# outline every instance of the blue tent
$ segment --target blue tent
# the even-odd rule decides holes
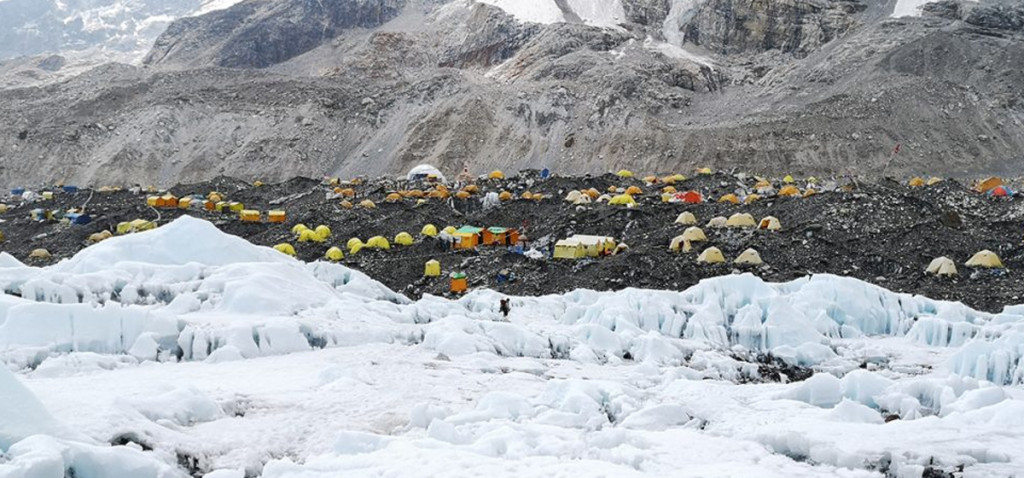
[[[88,214],[80,213],[68,213],[65,217],[69,219],[71,224],[76,225],[83,225],[87,224],[91,222],[91,218]]]
[[[547,168],[543,168],[540,174],[540,175],[542,179],[548,179],[550,176],[550,170]]]
[[[76,186],[70,186],[66,185],[62,188],[65,193],[68,193],[73,194],[78,192],[78,187]]]
[[[14,196],[20,196],[24,194],[25,190],[24,188],[13,188],[15,189],[11,189],[11,195]]]

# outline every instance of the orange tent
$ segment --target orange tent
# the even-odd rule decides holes
[[[703,202],[703,198],[701,193],[691,190],[684,193],[678,194],[677,193],[675,197],[685,203],[689,203],[694,204]]]
[[[996,187],[1004,184],[1001,178],[997,177],[990,177],[985,179],[978,182],[975,187],[975,191],[983,193],[988,191]]]
[[[635,186],[631,186],[626,189],[625,194],[632,196],[637,195],[641,195],[642,191],[639,187]]]
[[[800,196],[800,192],[798,188],[792,185],[786,185],[780,190],[778,194],[779,196],[788,197]]]
[[[739,198],[734,194],[730,193],[722,196],[718,201],[720,203],[724,203],[739,204]]]

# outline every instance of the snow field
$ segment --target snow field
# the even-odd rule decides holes
[[[514,298],[510,323],[499,320],[496,291],[474,291],[456,302],[429,296],[413,303],[362,274],[331,263],[306,264],[224,234],[206,222],[185,217],[154,231],[107,240],[49,268],[31,268],[0,252],[0,358],[18,375],[0,369],[0,401],[19,405],[0,409],[0,477],[44,477],[73,468],[75,476],[185,476],[181,456],[212,477],[415,476],[868,476],[920,476],[926,466],[965,467],[965,476],[1008,476],[1024,467],[1024,389],[1024,307],[1008,307],[1000,314],[979,313],[960,304],[895,293],[856,280],[823,275],[772,285],[748,274],[715,278],[681,292],[628,289],[617,292],[578,291],[556,296]],[[816,375],[799,383],[767,383],[763,363],[769,354],[778,364],[815,369]]]

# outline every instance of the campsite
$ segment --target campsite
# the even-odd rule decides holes
[[[856,277],[897,291],[962,302],[984,310],[1019,301],[1024,282],[1018,272],[1024,264],[1024,232],[1017,221],[1024,213],[1021,201],[1012,199],[1012,182],[990,186],[992,195],[955,180],[885,180],[764,178],[721,172],[657,176],[656,181],[622,173],[580,177],[554,175],[545,179],[535,170],[513,176],[493,171],[448,182],[446,198],[424,192],[445,179],[423,175],[411,181],[389,178],[351,180],[297,178],[274,185],[223,177],[209,182],[177,185],[161,190],[111,186],[37,189],[31,200],[7,197],[0,219],[1,249],[33,266],[57,262],[94,243],[97,237],[157,227],[185,213],[209,220],[222,230],[258,244],[291,250],[300,261],[334,260],[361,271],[412,298],[450,293],[450,273],[464,273],[469,288],[486,287],[516,295],[544,295],[577,289],[618,290],[631,287],[682,290],[706,278],[747,271],[773,282],[822,273]],[[996,253],[1005,268],[970,268],[964,263],[982,249]],[[957,275],[926,275],[928,265],[939,257],[950,257],[958,269]],[[77,208],[91,219],[80,225],[51,213]],[[692,242],[685,253],[681,236],[690,227],[698,227],[707,240]],[[720,250],[722,261],[697,261],[709,246]],[[442,273],[432,276],[424,274],[427,261],[438,261]],[[762,263],[734,260],[751,248]],[[448,227],[457,240],[447,247],[440,238]],[[318,225],[330,231],[327,237],[317,238]],[[182,197],[199,202],[181,208]],[[600,237],[609,237],[608,247],[597,244]],[[502,271],[513,278],[498,281]],[[353,241],[364,244],[353,253]]]

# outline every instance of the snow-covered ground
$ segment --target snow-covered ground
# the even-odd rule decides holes
[[[515,298],[508,322],[497,313],[498,293],[481,289],[455,302],[432,296],[413,302],[360,273],[329,263],[305,264],[223,233],[204,221],[186,217],[153,231],[106,240],[55,266],[33,269],[0,252],[0,361],[0,473],[0,477],[184,477],[186,467],[212,477],[461,476],[759,476],[919,477],[927,466],[948,470],[963,466],[965,476],[1009,477],[1024,471],[1024,307],[1009,307],[1001,314],[978,313],[962,305],[895,293],[852,279],[818,275],[783,284],[768,284],[749,274],[716,278],[681,292],[630,289],[603,293],[581,290],[557,296]],[[787,380],[802,366],[817,372],[804,382]],[[788,367],[764,365],[766,353]]]

